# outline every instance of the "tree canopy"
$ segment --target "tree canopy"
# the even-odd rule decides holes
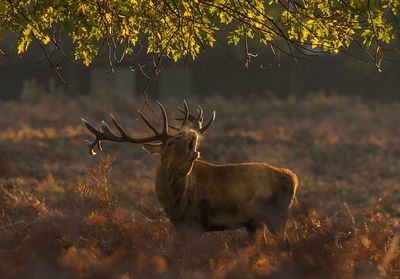
[[[353,44],[362,47],[379,68],[383,50],[396,49],[395,43],[399,34],[399,20],[398,15],[400,0],[302,0],[297,1],[289,0],[197,0],[189,1],[167,0],[2,0],[0,4],[0,30],[20,34],[16,47],[18,54],[24,54],[33,41],[43,46],[50,44],[56,49],[63,53],[65,45],[61,38],[69,37],[73,47],[73,57],[88,66],[104,50],[108,51],[110,60],[117,61],[142,54],[168,57],[175,61],[188,57],[196,59],[203,49],[214,47],[217,43],[242,44],[249,58],[251,54],[248,48],[248,41],[255,40],[270,48],[272,52],[279,50],[295,57],[314,53],[347,51]]]

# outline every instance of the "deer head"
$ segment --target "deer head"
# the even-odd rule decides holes
[[[92,155],[97,153],[93,150],[96,146],[102,151],[101,142],[105,140],[119,142],[127,142],[140,144],[146,150],[151,153],[160,155],[161,159],[161,167],[168,169],[172,169],[189,174],[193,166],[194,161],[198,159],[200,155],[198,150],[199,144],[199,136],[208,129],[215,119],[215,110],[207,124],[203,127],[203,109],[199,106],[197,118],[191,114],[185,101],[183,108],[177,107],[184,114],[183,118],[179,118],[182,122],[180,127],[176,127],[169,125],[167,115],[165,110],[161,103],[157,102],[162,112],[163,124],[162,132],[159,132],[148,120],[140,110],[139,114],[148,127],[154,132],[153,136],[142,138],[134,138],[128,135],[126,131],[119,123],[112,114],[111,117],[113,123],[120,133],[120,136],[113,133],[111,129],[105,121],[101,122],[100,129],[97,129],[86,120],[82,118],[82,121],[89,131],[95,135],[95,140],[91,141],[87,141]],[[169,134],[169,127],[177,132],[173,135]]]

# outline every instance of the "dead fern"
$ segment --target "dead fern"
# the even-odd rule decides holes
[[[78,182],[78,191],[82,199],[84,206],[96,206],[102,208],[106,208],[110,207],[112,203],[112,199],[110,198],[109,189],[111,185],[111,179],[112,167],[113,159],[109,156],[104,156],[106,157],[101,157],[99,165],[95,167],[87,169],[85,179],[84,177],[83,181]]]

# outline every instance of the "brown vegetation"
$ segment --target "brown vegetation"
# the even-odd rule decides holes
[[[217,119],[202,143],[202,157],[216,163],[252,161],[265,162],[293,169],[299,176],[298,202],[293,208],[288,224],[288,236],[292,245],[292,253],[282,251],[275,239],[268,234],[256,243],[250,242],[244,230],[208,233],[195,242],[182,243],[176,239],[174,229],[164,214],[154,192],[153,183],[157,158],[150,157],[140,148],[128,145],[108,143],[103,158],[89,156],[84,140],[88,135],[78,119],[85,114],[93,122],[111,111],[138,136],[145,136],[147,132],[135,118],[134,108],[141,106],[143,101],[125,98],[93,101],[86,98],[72,100],[45,96],[34,103],[0,103],[0,272],[2,278],[380,278],[398,278],[400,273],[399,235],[400,231],[399,183],[400,179],[400,130],[398,125],[400,102],[370,103],[354,97],[327,96],[323,94],[314,94],[300,100],[293,99],[281,100],[270,98],[254,100],[212,98],[200,101],[218,112]],[[181,100],[169,100],[170,106],[175,105]]]

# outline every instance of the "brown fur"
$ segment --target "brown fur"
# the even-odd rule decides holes
[[[216,165],[198,159],[197,144],[192,151],[186,147],[193,138],[197,139],[198,135],[193,131],[186,131],[181,134],[179,141],[175,144],[179,146],[172,151],[164,147],[160,152],[161,160],[157,170],[156,187],[157,196],[167,215],[177,228],[194,228],[202,231],[223,230],[245,227],[251,235],[263,222],[272,233],[278,233],[284,228],[289,210],[295,195],[298,184],[297,176],[289,170],[275,167],[261,163],[249,163]],[[185,170],[180,172],[180,167]],[[180,164],[179,160],[184,160]]]

